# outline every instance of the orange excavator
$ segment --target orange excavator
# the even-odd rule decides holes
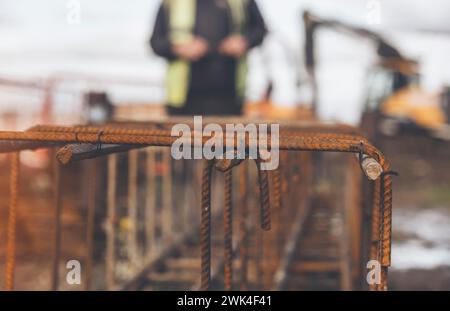
[[[371,139],[375,139],[380,133],[386,135],[393,136],[405,131],[421,132],[441,139],[450,140],[450,128],[448,121],[450,116],[448,100],[440,100],[448,97],[448,91],[444,92],[445,96],[429,94],[420,87],[420,76],[418,72],[418,63],[405,57],[392,45],[380,35],[372,31],[335,20],[320,18],[305,10],[303,17],[306,32],[305,49],[305,59],[306,67],[314,94],[312,105],[314,111],[316,109],[318,89],[316,79],[315,34],[321,28],[327,28],[351,35],[371,40],[376,44],[377,49],[378,61],[369,73],[363,113],[361,120],[361,127]]]

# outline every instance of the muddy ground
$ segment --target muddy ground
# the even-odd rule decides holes
[[[391,161],[393,169],[399,172],[400,176],[395,178],[394,185],[393,243],[392,264],[390,275],[390,289],[395,290],[450,290],[450,143],[431,139],[424,136],[403,135],[393,138],[384,137],[379,144],[380,148]]]

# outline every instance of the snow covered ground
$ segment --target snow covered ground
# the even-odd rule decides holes
[[[393,216],[394,238],[402,236],[405,237],[394,240],[393,246],[392,257],[393,269],[398,270],[419,269],[429,269],[446,266],[450,266],[450,215],[448,207],[440,208],[404,208],[396,209]]]

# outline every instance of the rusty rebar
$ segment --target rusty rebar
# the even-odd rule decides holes
[[[172,187],[173,185],[172,178],[172,161],[170,150],[166,148],[167,149],[162,150],[162,162],[161,162],[164,167],[164,173],[162,177],[163,179],[162,183],[163,191],[162,203],[163,207],[162,214],[162,220],[164,240],[166,244],[172,243],[175,237],[174,230],[175,226],[174,225],[173,195]]]
[[[106,259],[106,284],[108,290],[112,290],[116,287],[115,280],[115,267],[116,245],[116,203],[117,181],[117,154],[108,155],[107,162],[107,214]]]
[[[232,178],[232,170],[228,170],[230,171],[225,172],[225,189],[224,224],[224,277],[225,290],[232,290],[233,282],[233,217]]]
[[[380,231],[381,223],[380,219],[381,215],[380,207],[381,203],[380,198],[380,191],[381,184],[380,179],[376,179],[373,185],[372,219],[371,222],[371,237],[372,245],[370,251],[370,260],[376,260],[381,261],[379,250],[380,236]]]
[[[210,160],[205,160],[204,162],[202,178],[202,194],[200,239],[201,265],[201,290],[205,291],[210,289],[211,273],[211,180],[214,161]]]
[[[381,197],[380,199],[382,215],[381,233],[382,235],[380,239],[382,244],[382,248],[381,252],[382,256],[381,262],[383,266],[388,267],[391,265],[391,245],[392,235],[391,237],[392,229],[392,208],[391,210],[392,202],[392,176],[397,176],[398,173],[385,170],[380,178]],[[386,169],[390,168],[387,165]]]
[[[29,131],[42,132],[67,132],[77,131],[87,133],[94,133],[98,132],[99,128],[104,129],[111,133],[130,133],[132,130],[132,135],[163,135],[170,136],[173,126],[182,123],[187,125],[192,128],[194,123],[192,118],[171,118],[172,121],[166,121],[162,122],[156,121],[149,121],[141,122],[137,121],[129,122],[124,122],[118,121],[110,122],[101,126],[86,126],[82,125],[74,126],[37,125],[29,129]],[[357,128],[347,125],[332,123],[314,122],[308,122],[303,120],[302,122],[292,122],[284,121],[281,131],[284,135],[291,136],[295,136],[299,133],[317,133],[325,135],[334,135],[334,133],[342,137],[351,136],[358,136],[365,139]],[[203,124],[212,122],[219,125],[222,129],[226,128],[227,124],[247,124],[248,120],[233,118],[208,118],[206,117],[202,119]],[[254,120],[253,124],[278,124],[280,120]],[[194,131],[199,132],[195,128]]]
[[[60,165],[56,159],[53,159],[53,193],[54,215],[53,240],[52,272],[52,280],[51,287],[52,291],[57,291],[59,287],[59,266],[61,251],[61,224],[62,204],[62,200],[61,173],[61,169]]]
[[[107,134],[146,135],[153,136],[172,136],[171,128],[175,125],[181,123],[186,124],[191,127],[192,134],[200,132],[197,129],[193,128],[192,119],[183,118],[173,122],[166,122],[162,123],[156,122],[148,122],[142,123],[136,122],[130,123],[116,122],[107,124],[100,126],[58,126],[38,125],[31,128],[27,131],[34,132],[85,133],[89,133],[94,134],[103,131]],[[291,124],[284,123],[279,132],[284,136],[296,136],[299,134],[313,136],[311,135],[333,138],[344,139],[349,138],[351,139],[357,137],[364,141],[368,141],[354,127],[338,124],[328,124],[306,123],[301,123]],[[227,124],[243,124],[248,123],[244,120],[238,119],[230,119],[226,121],[214,118],[213,122],[218,125],[224,130]],[[262,123],[267,124],[274,123],[267,120]],[[211,120],[204,118],[205,124]],[[261,123],[256,121],[255,123]]]
[[[273,188],[274,208],[275,209],[280,209],[282,206],[282,193],[281,186],[280,167],[278,167],[278,168],[272,171]]]
[[[284,234],[284,224],[281,218],[282,210],[281,211],[282,203],[281,176],[281,161],[280,164],[275,170],[271,171],[271,177],[273,193],[272,202],[273,209],[272,222],[272,226],[271,233],[267,242],[268,264],[270,271],[267,275],[266,279],[265,288],[268,289],[272,287],[271,283],[275,274],[275,266],[280,265],[280,256],[282,252],[283,243],[281,243],[281,238]]]
[[[381,258],[380,262],[382,267],[381,274],[381,285],[376,289],[383,291],[388,291],[388,269],[391,264],[391,254],[392,226],[392,176],[398,176],[397,172],[388,171],[389,167],[387,164],[385,170],[380,178],[380,209],[381,213],[380,220],[380,249],[379,251]]]
[[[58,150],[56,157],[60,163],[66,165],[72,162],[96,158],[105,156],[111,154],[115,154],[129,151],[135,149],[141,148],[144,146],[136,145],[105,144],[101,145],[97,144],[86,143],[88,144],[70,144],[65,146]]]
[[[127,216],[129,223],[127,234],[127,249],[128,257],[130,261],[133,272],[138,265],[139,258],[138,255],[137,229],[138,213],[137,191],[138,171],[138,150],[131,150],[128,155],[128,183],[127,206]]]
[[[92,286],[93,260],[94,243],[95,217],[95,210],[97,198],[96,196],[97,182],[97,166],[95,160],[91,160],[88,164],[88,193],[87,214],[86,237],[86,259],[85,290],[90,291]]]
[[[386,266],[382,266],[381,269],[381,281],[379,285],[377,286],[377,290],[380,291],[387,291],[388,289],[388,267]]]
[[[373,196],[371,224],[371,239],[370,256],[370,260],[377,260],[381,265],[380,240],[381,214],[380,205],[381,207],[380,196],[380,191],[381,184],[380,179],[376,179],[373,185]],[[377,284],[370,284],[369,288],[372,291],[377,290]]]
[[[19,186],[20,162],[20,152],[16,152],[11,155],[10,184],[10,199],[8,219],[7,232],[7,249],[6,262],[5,285],[5,291],[12,291],[14,288],[14,281],[16,258],[16,233],[17,211],[18,206]]]
[[[109,144],[127,148],[131,146],[134,148],[152,145],[157,146],[169,146],[180,137],[169,137],[167,129],[151,128],[133,128],[119,127],[115,125],[107,127],[77,127],[69,128],[47,127],[33,128],[26,132],[0,132],[0,140],[18,142],[32,142],[38,144],[45,144],[80,143],[105,146]],[[392,181],[390,176],[384,175],[375,181],[374,194],[372,210],[372,239],[371,258],[379,260],[383,268],[382,285],[376,289],[387,289],[387,269],[390,265],[392,213]],[[281,150],[331,151],[361,154],[361,144],[362,138],[346,129],[338,133],[330,133],[322,132],[319,126],[316,130],[313,125],[299,129],[285,127],[280,130],[280,141],[279,146]],[[204,166],[202,193],[202,288],[210,288],[211,256],[211,172],[213,163]],[[270,229],[270,207],[269,184],[267,172],[261,170],[258,164],[261,222],[262,228],[266,230]],[[383,172],[389,172],[389,165],[381,152],[364,140],[364,155],[373,159],[383,168]],[[275,208],[279,206],[279,187],[274,173],[274,188],[273,200]],[[246,137],[245,142],[246,149],[257,145],[258,141]],[[201,143],[203,144],[210,137],[202,136]],[[204,226],[208,229],[206,234],[203,230]],[[188,142],[192,146],[196,146],[196,143]],[[268,148],[272,147],[268,141]],[[209,166],[209,173],[205,170]],[[206,212],[204,207],[207,202]],[[224,140],[224,146],[228,143]],[[207,271],[209,277],[205,276]],[[236,147],[236,137],[234,141]],[[204,183],[208,183],[207,188]]]
[[[271,228],[271,214],[270,199],[269,184],[269,180],[268,171],[262,170],[261,165],[261,160],[255,160],[257,166],[258,172],[258,180],[260,200],[260,206],[261,212],[260,216],[261,220],[261,228],[266,231],[269,231]]]
[[[248,220],[248,195],[247,191],[248,187],[248,162],[244,162],[239,168],[239,180],[240,178],[239,196],[240,208],[241,212],[239,224],[241,237],[240,254],[241,265],[241,269],[240,290],[244,291],[248,289],[248,255],[249,243]]]
[[[156,207],[155,200],[156,184],[155,165],[156,151],[152,148],[148,148],[146,151],[147,158],[146,169],[146,208],[145,212],[146,222],[146,250],[148,255],[146,260],[152,260],[156,255],[156,228],[157,224],[156,215]]]
[[[196,141],[192,142],[190,138],[171,137],[163,136],[155,136],[124,134],[110,134],[106,132],[100,136],[96,133],[70,132],[71,133],[57,132],[39,132],[28,131],[24,132],[0,132],[0,140],[11,141],[9,140],[26,141],[31,140],[49,142],[82,143],[115,144],[145,145],[164,146],[171,146],[174,142],[179,140],[196,147]],[[295,137],[280,137],[280,141],[277,145],[280,150],[317,151],[339,152],[360,153],[360,148],[361,140],[358,136],[356,139],[345,139],[314,136],[304,136],[300,134]],[[365,145],[365,154],[371,156],[383,165],[384,157],[376,148],[369,144]],[[258,147],[259,141],[246,137],[245,142],[245,147]],[[204,137],[200,140],[201,146],[210,139],[208,137]],[[233,141],[235,146],[240,144],[236,134]],[[224,147],[230,139],[224,137]],[[271,145],[270,139],[267,144],[269,149]]]

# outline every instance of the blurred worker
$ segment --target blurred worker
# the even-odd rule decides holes
[[[156,22],[151,40],[151,45],[156,54],[167,59],[169,63],[166,81],[167,95],[167,110],[170,115],[240,115],[245,94],[245,87],[247,76],[247,62],[246,57],[249,50],[261,44],[267,32],[263,18],[254,0],[164,0],[157,15]]]

